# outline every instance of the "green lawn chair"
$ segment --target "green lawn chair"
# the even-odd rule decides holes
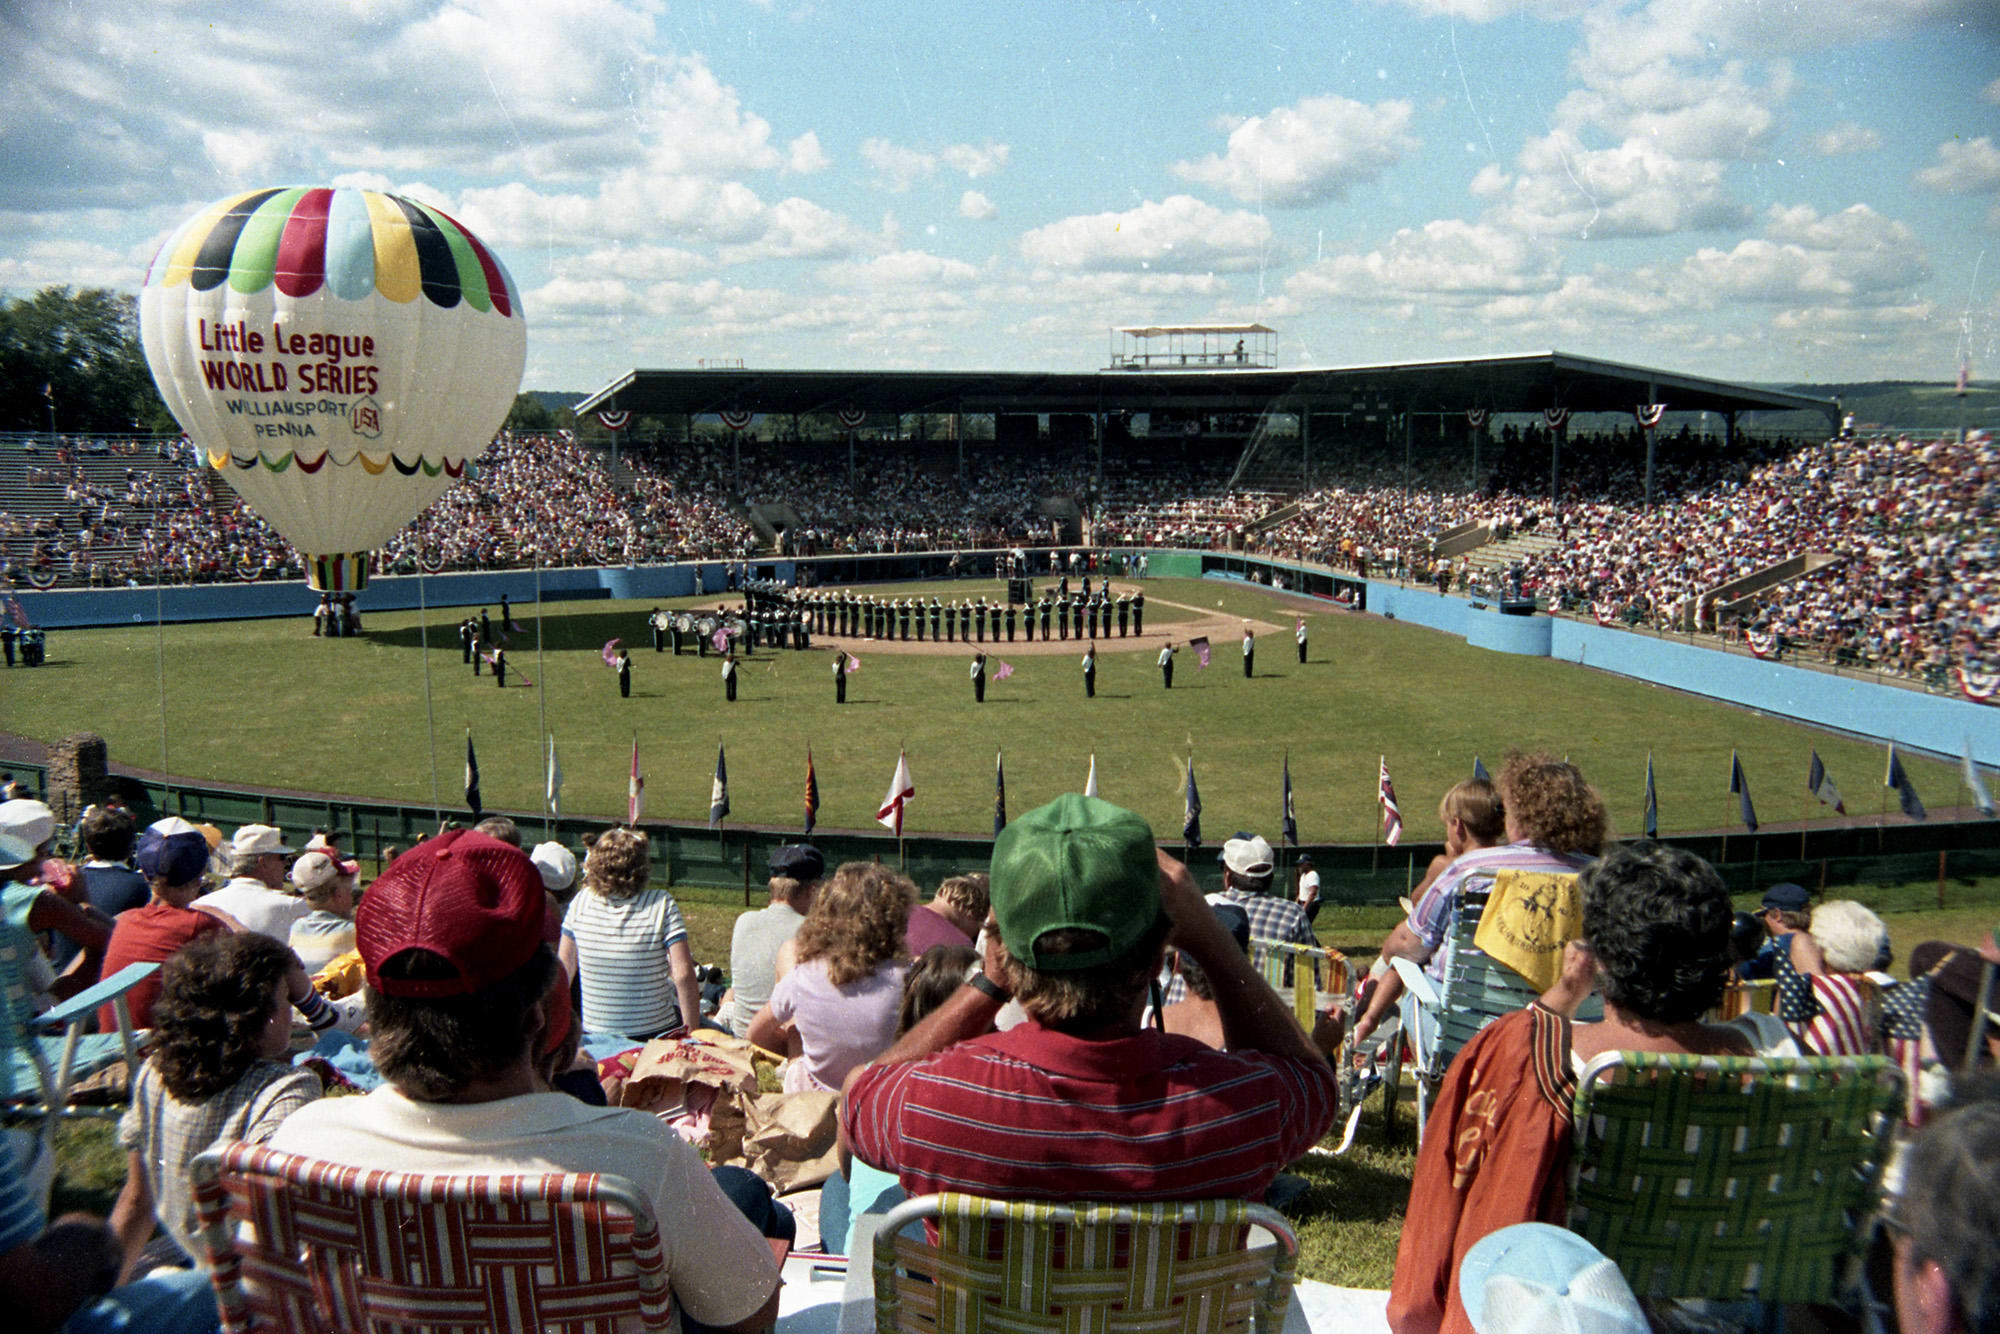
[[[873,1283],[877,1334],[1234,1334],[1281,1334],[1296,1270],[1298,1240],[1284,1217],[1266,1206],[1226,1200],[1124,1205],[1106,1203],[1044,1204],[945,1194],[912,1198],[886,1214],[874,1236]],[[914,1219],[934,1224],[936,1241],[897,1235]],[[1253,1227],[1272,1239],[1251,1245]]]
[[[1877,1179],[1901,1103],[1901,1074],[1887,1058],[1716,1058],[1613,1051],[1589,1062],[1577,1091],[1568,1225],[1615,1261],[1640,1298],[1826,1304],[1840,1299],[1878,1197]]]

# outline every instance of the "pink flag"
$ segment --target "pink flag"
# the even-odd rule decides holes
[[[727,652],[729,645],[729,635],[727,627],[718,627],[711,637],[711,642],[716,652]]]
[[[1002,660],[993,677],[996,682],[1006,679],[1014,673],[1014,666]]]
[[[640,771],[638,743],[635,735],[632,748],[630,770],[628,782],[628,813],[627,824],[636,827],[640,820],[643,807],[644,779]]]
[[[601,651],[601,659],[607,667],[615,670],[617,653],[622,641],[618,638],[613,638],[605,643]]]
[[[846,674],[852,674],[860,669],[860,660],[855,656],[850,654],[847,658],[845,669]]]
[[[1211,645],[1206,636],[1190,639],[1190,646],[1195,649],[1200,667],[1204,669],[1210,665],[1211,657]]]
[[[898,838],[902,837],[904,809],[907,803],[916,794],[904,752],[899,751],[899,757],[890,788],[883,804],[878,810],[878,822],[891,829]]]

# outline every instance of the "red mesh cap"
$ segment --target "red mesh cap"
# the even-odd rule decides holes
[[[356,943],[365,965],[367,985],[390,997],[427,998],[473,993],[502,980],[526,964],[542,943],[546,896],[539,872],[523,851],[472,830],[453,830],[418,845],[397,858],[369,887],[356,913]],[[384,978],[379,970],[389,961],[411,950],[425,950],[446,960],[456,976],[418,979]]]

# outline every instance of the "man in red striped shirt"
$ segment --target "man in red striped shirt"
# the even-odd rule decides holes
[[[849,1075],[842,1103],[842,1141],[856,1156],[897,1176],[911,1195],[948,1189],[1002,1198],[1151,1200],[1210,1197],[1259,1198],[1281,1168],[1306,1152],[1330,1127],[1338,1102],[1333,1071],[1222,927],[1183,865],[1159,851],[1143,818],[1098,799],[1072,793],[1014,822],[996,839],[991,867],[992,918],[981,972],[877,1060]],[[1139,1025],[1168,940],[1199,963],[1213,982],[1227,1047],[1222,1051]],[[1010,996],[1019,1000],[1029,1020],[1005,1033],[991,1033],[992,1019]]]

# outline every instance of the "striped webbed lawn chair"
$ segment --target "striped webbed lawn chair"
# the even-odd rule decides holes
[[[1502,1016],[1523,1009],[1537,999],[1542,991],[1518,972],[1492,958],[1475,943],[1484,909],[1503,878],[1517,873],[1503,869],[1493,876],[1469,878],[1460,888],[1460,899],[1441,950],[1444,956],[1442,980],[1433,979],[1422,965],[1399,957],[1392,962],[1406,989],[1401,1005],[1403,1028],[1410,1046],[1414,1068],[1419,1142],[1438,1086],[1459,1052],[1480,1031]],[[1594,995],[1585,1000],[1575,1017],[1582,1022],[1594,1022],[1602,1016],[1602,999]]]
[[[1885,1058],[1722,1058],[1611,1051],[1589,1062],[1576,1094],[1568,1225],[1615,1261],[1640,1299],[1752,1301],[1768,1304],[1836,1302],[1853,1278],[1852,1269],[1879,1201],[1878,1179],[1901,1104],[1901,1074]]]
[[[1227,1200],[1135,1204],[1085,1203],[1058,1205],[945,1194],[918,1197],[897,1206],[884,1217],[874,1237],[873,1286],[877,1334],[1223,1334],[1280,1334],[1298,1263],[1296,1235],[1283,1216],[1266,1206]],[[931,1225],[903,1237],[898,1232],[917,1219]],[[1252,1244],[1253,1228],[1270,1239]]]
[[[1250,943],[1250,959],[1253,966],[1275,990],[1308,1035],[1312,1034],[1319,1014],[1346,999],[1352,985],[1352,969],[1345,955],[1337,950],[1253,937]]]
[[[468,1175],[403,1173],[334,1165],[241,1143],[199,1155],[193,1165],[199,1238],[226,1330],[403,1333],[416,1329],[471,1331],[559,1330],[566,1334],[608,1334],[622,1328],[669,1329],[673,1312],[657,1226],[648,1198],[624,1178],[598,1174]]]

